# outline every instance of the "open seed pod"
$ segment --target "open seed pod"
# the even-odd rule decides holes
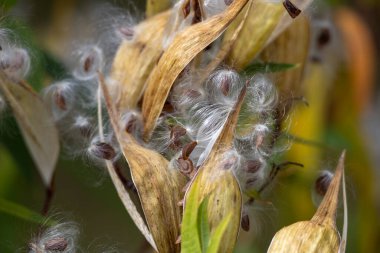
[[[131,175],[139,196],[147,224],[154,240],[153,243],[148,240],[157,252],[179,252],[179,245],[175,243],[177,238],[180,234],[180,229],[181,211],[177,204],[182,198],[182,189],[185,184],[185,178],[180,172],[169,168],[169,163],[163,156],[156,152],[140,145],[131,134],[121,129],[117,120],[116,108],[111,99],[107,87],[102,79],[101,84],[109,116],[116,135],[117,139],[131,171]]]
[[[185,211],[187,197],[195,191],[199,191],[198,198],[198,206],[207,196],[208,200],[208,222],[212,234],[224,218],[233,213],[232,217],[227,227],[219,248],[218,252],[232,252],[236,242],[240,225],[242,202],[241,190],[233,171],[233,167],[236,161],[234,155],[229,153],[232,148],[235,128],[246,91],[246,87],[244,87],[239,96],[236,104],[230,113],[224,126],[209,155],[207,159],[199,169],[186,194],[185,201]]]
[[[333,179],[323,200],[313,218],[309,221],[301,221],[284,228],[277,232],[272,241],[268,250],[269,253],[290,252],[313,252],[324,253],[337,252],[340,248],[340,236],[335,224],[336,216],[336,212],[338,204],[338,199],[340,184],[344,170],[345,151],[341,156]]]
[[[110,89],[112,95],[115,93],[118,108],[125,109],[134,108],[137,104],[142,95],[145,85],[144,87],[147,78],[163,52],[162,43],[164,33],[164,29],[170,16],[171,11],[167,11],[156,15],[142,22],[133,28],[121,28],[119,32],[126,36],[133,38],[131,39],[124,39],[118,50],[112,65],[111,79],[117,83],[117,90],[113,93]]]

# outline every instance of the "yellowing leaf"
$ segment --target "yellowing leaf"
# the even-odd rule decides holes
[[[137,104],[143,93],[145,83],[152,69],[159,59],[162,53],[162,41],[165,27],[171,11],[168,11],[148,19],[135,27],[134,30],[134,38],[132,41],[124,40],[120,46],[114,59],[111,74],[111,79],[115,81],[118,86],[116,90],[117,100],[117,107],[121,109],[127,109],[134,108]]]
[[[0,90],[5,97],[12,109],[14,115],[27,146],[43,180],[45,186],[50,187],[51,182],[59,152],[59,141],[58,132],[52,117],[42,101],[29,85],[24,82],[15,82],[6,77],[3,73],[0,73]]]
[[[153,71],[149,79],[143,100],[142,111],[144,122],[144,138],[148,140],[155,126],[157,119],[160,115],[171,88],[178,76],[191,61],[200,52],[216,39],[220,36],[220,35],[232,21],[245,5],[248,0],[235,0],[223,13],[216,15],[205,21],[188,27],[177,34],[169,46],[160,59],[158,64]]]

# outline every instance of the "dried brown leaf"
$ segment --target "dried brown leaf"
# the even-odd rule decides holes
[[[134,108],[137,104],[142,95],[145,86],[144,85],[152,69],[159,59],[162,53],[162,41],[166,24],[170,15],[170,10],[145,20],[134,28],[134,37],[132,41],[124,40],[120,46],[115,56],[111,72],[111,79],[115,81],[118,86],[116,91],[117,105],[118,109],[125,109]]]
[[[230,113],[224,126],[207,159],[199,169],[186,194],[192,191],[193,185],[200,185],[198,204],[202,202],[204,198],[209,197],[208,204],[208,214],[211,233],[214,231],[223,218],[232,213],[233,215],[220,245],[219,252],[232,252],[236,242],[240,226],[241,218],[242,199],[240,187],[235,177],[233,170],[230,166],[235,162],[230,160],[227,153],[232,149],[234,134],[241,106],[245,95],[246,87],[244,87],[233,110]]]
[[[45,186],[50,187],[52,179],[59,153],[59,139],[57,129],[50,113],[46,108],[42,101],[29,85],[23,81],[17,82],[13,81],[6,77],[4,73],[0,72],[0,90],[8,101],[29,150],[42,178]]]
[[[154,151],[141,146],[129,133],[121,130],[118,124],[116,110],[111,100],[106,85],[105,87],[104,81],[100,81],[102,88],[111,122],[124,155],[130,167],[132,178],[137,189],[148,226],[153,236],[158,252],[179,252],[180,246],[175,243],[180,233],[180,229],[181,211],[177,204],[182,198],[181,193],[185,183],[185,178],[176,170],[169,168],[169,162],[162,156],[158,153]]]
[[[160,115],[171,88],[178,76],[191,61],[199,53],[211,43],[220,36],[220,35],[232,21],[245,5],[248,0],[235,0],[223,13],[216,15],[205,21],[188,27],[177,34],[168,48],[162,56],[158,64],[153,71],[148,81],[147,87],[144,96],[142,108],[142,112],[144,121],[144,139],[149,139],[150,135],[154,128],[157,119]]]

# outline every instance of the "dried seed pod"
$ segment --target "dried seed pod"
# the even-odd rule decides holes
[[[338,201],[338,195],[344,167],[345,152],[343,152],[341,156],[333,179],[322,202],[319,207],[316,213],[310,221],[301,221],[284,228],[277,232],[272,241],[268,250],[269,253],[288,252],[320,252],[324,253],[338,252],[340,245],[340,236],[335,224],[336,213]]]
[[[246,87],[244,86],[240,93],[236,103],[227,117],[226,122],[223,128],[214,144],[208,157],[198,170],[194,180],[191,181],[191,185],[187,189],[185,197],[185,212],[186,212],[188,197],[198,190],[197,199],[199,206],[204,198],[208,197],[208,220],[210,227],[211,233],[214,232],[218,224],[231,213],[234,214],[229,223],[219,248],[218,252],[232,252],[236,242],[241,220],[242,201],[241,190],[234,173],[234,169],[237,159],[235,152],[231,152],[233,144],[234,134],[234,130],[236,126],[241,107],[246,93]]]
[[[149,140],[161,113],[165,102],[174,83],[180,74],[193,59],[210,44],[217,39],[226,28],[235,18],[247,3],[247,0],[235,0],[223,13],[216,15],[205,21],[188,27],[177,34],[168,48],[162,55],[157,65],[152,72],[147,82],[142,107],[142,112],[144,124],[143,136],[145,140]]]
[[[180,232],[179,227],[181,216],[180,210],[176,204],[183,198],[181,191],[186,181],[185,177],[178,171],[169,169],[169,161],[165,159],[162,155],[150,149],[148,149],[140,145],[133,136],[121,129],[116,108],[112,100],[105,84],[104,79],[100,79],[100,85],[102,89],[106,106],[109,114],[111,123],[114,129],[117,140],[130,168],[132,178],[138,192],[142,208],[145,215],[147,225],[150,231],[143,230],[148,241],[157,252],[179,252],[180,246],[174,244]]]

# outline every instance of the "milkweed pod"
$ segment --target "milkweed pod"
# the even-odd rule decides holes
[[[336,214],[340,184],[344,168],[344,162],[345,152],[343,152],[340,159],[333,179],[327,191],[325,196],[316,213],[310,221],[301,221],[284,228],[277,232],[269,246],[268,253],[293,252],[306,252],[310,253],[315,252],[321,253],[338,252],[339,250],[341,238],[335,224]]]

